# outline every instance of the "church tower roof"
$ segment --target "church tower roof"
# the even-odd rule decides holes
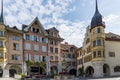
[[[1,0],[1,11],[0,20],[0,24],[4,24],[4,20],[3,13],[3,0]]]
[[[93,29],[95,27],[99,26],[103,26],[104,27],[103,21],[102,20],[102,16],[99,11],[98,8],[97,0],[96,1],[96,7],[94,15],[92,18],[91,23],[91,29]]]

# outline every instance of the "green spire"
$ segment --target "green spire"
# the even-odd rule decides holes
[[[4,24],[3,12],[3,0],[1,0],[1,13],[0,20],[0,24]]]

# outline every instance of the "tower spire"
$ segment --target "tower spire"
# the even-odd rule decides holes
[[[3,0],[1,0],[1,13],[0,20],[0,24],[4,24],[3,12]]]
[[[97,0],[96,1],[96,11],[98,11],[98,7]]]
[[[93,29],[95,27],[99,26],[103,26],[102,16],[99,11],[98,9],[98,5],[97,0],[95,0],[96,2],[96,7],[94,15],[91,21],[91,29]]]

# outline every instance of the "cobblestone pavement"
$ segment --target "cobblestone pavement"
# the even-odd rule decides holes
[[[114,77],[110,78],[92,78],[94,79],[86,78],[75,78],[75,80],[120,80],[120,77]],[[21,79],[9,78],[0,78],[0,80],[19,80]],[[52,80],[54,79],[49,79]],[[40,80],[39,78],[38,80]],[[36,78],[36,80],[37,80],[37,79]]]
[[[113,77],[109,78],[92,78],[94,79],[86,78],[77,78],[74,80],[120,80],[120,77]]]
[[[0,80],[19,80],[21,79],[9,78],[0,78]]]

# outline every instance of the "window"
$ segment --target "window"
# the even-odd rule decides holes
[[[77,64],[74,62],[72,62],[72,66],[75,66]]]
[[[96,52],[93,52],[93,56],[95,59],[96,55]]]
[[[37,41],[37,36],[34,36],[34,41]]]
[[[36,31],[35,28],[32,28],[32,31],[35,32]]]
[[[86,41],[86,43],[87,45],[90,41],[89,37]]]
[[[39,29],[36,29],[36,33],[39,33],[40,32]]]
[[[98,51],[98,57],[101,57],[101,51]]]
[[[39,51],[39,46],[35,44],[34,46],[34,50],[37,51]]]
[[[97,28],[97,33],[101,33],[101,29],[99,28]]]
[[[0,58],[3,58],[3,53],[0,52]]]
[[[115,52],[109,52],[109,57],[115,57]]]
[[[96,45],[96,41],[93,41],[93,47],[97,46]]]
[[[15,54],[13,55],[12,56],[12,60],[21,60],[21,59],[20,55]]]
[[[15,43],[13,43],[13,50],[19,50],[19,44]]]
[[[55,41],[55,45],[58,45],[58,43],[59,42]]]
[[[42,61],[45,62],[46,61],[46,57],[44,56],[43,55]]]
[[[55,53],[58,53],[58,48],[55,48]]]
[[[67,66],[71,66],[71,63],[69,62],[67,62]]]
[[[75,59],[75,54],[72,54],[72,58]]]
[[[0,31],[0,36],[4,36],[4,32],[2,31]]]
[[[51,32],[51,36],[54,36],[54,32]]]
[[[51,40],[50,43],[52,46],[54,43],[54,41]]]
[[[53,53],[53,47],[50,47],[50,52]]]
[[[115,68],[114,66],[114,72],[120,72],[120,66],[116,66]]]
[[[39,33],[40,31],[40,30],[36,28],[32,28],[32,31],[35,33]]]
[[[25,44],[25,49],[28,50],[32,49],[31,48],[31,45],[28,43]]]
[[[0,41],[0,47],[3,47],[3,41]]]
[[[53,60],[53,56],[50,56],[50,60]]]
[[[45,43],[46,43],[46,39],[44,38],[42,38],[42,42]]]
[[[68,54],[68,58],[71,58],[71,54]]]
[[[13,36],[13,40],[19,41],[17,40],[19,40],[19,36],[15,35]]]
[[[30,35],[26,35],[26,40],[30,40]]]
[[[39,55],[35,55],[34,57],[34,61],[37,62],[39,61]]]
[[[101,40],[97,40],[97,45],[100,46],[101,46]]]
[[[46,46],[42,46],[42,52],[47,52],[47,50]]]
[[[55,60],[58,61],[58,57],[56,56],[55,55]]]
[[[70,49],[70,52],[74,52],[74,48],[72,46]]]
[[[26,60],[31,60],[31,55],[30,54],[26,54]]]

